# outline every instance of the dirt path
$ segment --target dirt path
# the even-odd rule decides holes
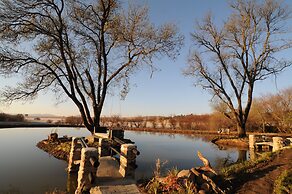
[[[234,189],[235,193],[242,194],[269,194],[273,193],[273,190],[274,182],[283,171],[287,169],[292,169],[292,149],[288,149],[281,151],[274,159],[266,163],[257,165],[255,168],[251,169],[251,172],[243,176],[241,176],[234,186]]]

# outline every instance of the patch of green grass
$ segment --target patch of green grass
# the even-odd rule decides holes
[[[250,160],[235,164],[232,165],[224,168],[221,170],[221,174],[226,178],[232,175],[241,174],[239,173],[244,173],[248,172],[248,170],[252,168],[261,163],[269,161],[273,159],[278,152],[269,152],[262,154],[260,157],[255,160]]]
[[[274,189],[273,193],[278,194],[288,194],[292,192],[292,170],[290,169],[291,170],[286,170],[282,172],[280,176],[276,179],[274,185]]]

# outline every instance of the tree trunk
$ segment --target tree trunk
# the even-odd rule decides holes
[[[241,123],[239,124],[238,122],[237,127],[238,137],[241,138],[247,137],[246,136],[246,128],[245,123]]]
[[[95,116],[94,121],[94,126],[95,124],[94,128],[94,132],[97,133],[101,132],[100,121],[100,114],[98,110],[95,115],[93,116]]]

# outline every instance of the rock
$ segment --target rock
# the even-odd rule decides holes
[[[187,179],[192,182],[195,182],[196,175],[190,170],[181,170],[177,175],[178,178],[183,179]]]
[[[198,194],[205,194],[207,193],[203,190],[199,190]]]
[[[209,184],[208,183],[204,183],[201,185],[201,189],[202,189],[207,192],[209,192],[211,189]]]
[[[177,175],[178,178],[189,178],[189,177],[191,173],[191,171],[189,170],[181,170]]]
[[[58,134],[56,133],[51,133],[48,137],[48,141],[54,142],[58,141]]]

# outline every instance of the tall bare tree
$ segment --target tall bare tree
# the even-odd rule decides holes
[[[13,76],[20,73],[24,79],[18,83],[16,87],[8,88],[4,91],[3,95],[6,101],[11,102],[17,100],[29,100],[35,98],[40,91],[47,89],[55,91],[58,95],[63,94],[73,101],[79,110],[85,126],[91,132],[97,131],[100,126],[100,117],[108,89],[117,86],[122,87],[121,94],[127,94],[130,75],[145,65],[154,69],[153,59],[165,56],[173,58],[177,55],[182,44],[183,38],[177,31],[176,27],[172,24],[167,24],[157,27],[149,21],[147,8],[130,5],[125,10],[117,0],[80,1],[76,0],[0,0],[0,39],[3,46],[0,52],[0,70],[2,74]]]
[[[231,4],[232,13],[226,22],[222,26],[216,25],[210,15],[205,18],[203,22],[199,23],[196,30],[192,35],[195,44],[197,48],[191,55],[189,61],[189,65],[184,74],[196,77],[196,83],[211,92],[214,96],[227,105],[236,121],[238,130],[239,137],[246,136],[246,125],[252,102],[254,89],[256,81],[263,80],[273,74],[279,73],[292,63],[279,57],[278,53],[291,47],[291,40],[289,40],[289,32],[285,27],[286,22],[289,17],[290,13],[289,9],[278,0],[252,1],[254,0],[235,0]]]

